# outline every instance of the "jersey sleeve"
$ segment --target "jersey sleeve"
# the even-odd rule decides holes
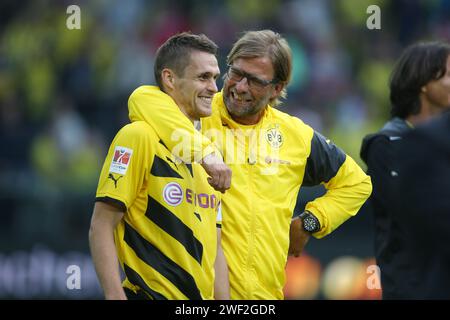
[[[118,132],[110,146],[109,150],[102,168],[96,194],[96,201],[108,202],[120,207],[125,212],[133,203],[139,192],[147,182],[147,175],[153,159],[151,158],[152,150],[152,140],[145,123],[140,122],[127,125]]]
[[[314,132],[311,142],[311,149],[305,170],[304,185],[309,186],[323,184],[327,190],[326,194],[308,203],[305,209],[311,212],[320,220],[321,230],[313,234],[317,238],[321,238],[332,232],[348,219],[356,214],[370,195],[372,190],[371,180],[350,156],[346,155],[343,151],[319,133]]]
[[[171,98],[156,87],[145,86],[137,89],[131,94],[128,103],[130,121],[142,120],[149,124],[157,133],[163,142],[172,153],[186,163],[198,162],[206,156],[214,152],[219,152],[213,143],[206,137],[196,130],[192,122],[181,112],[179,108]]]

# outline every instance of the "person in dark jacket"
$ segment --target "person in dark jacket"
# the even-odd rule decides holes
[[[411,299],[450,299],[450,169],[450,112],[446,112],[443,116],[405,135],[399,146],[399,154],[403,160],[399,164],[399,173],[397,186],[400,191],[394,201],[392,208],[396,213],[403,229],[402,238],[402,246],[403,254],[409,258],[411,267],[399,278],[402,282],[397,292],[399,297]]]
[[[367,135],[363,140],[360,155],[368,168],[367,173],[372,177],[373,191],[369,203],[374,213],[375,227],[375,257],[381,272],[381,281],[383,292],[383,299],[400,299],[404,297],[398,291],[404,281],[399,281],[412,262],[403,254],[403,233],[401,224],[395,217],[396,213],[391,210],[392,200],[398,197],[394,185],[399,176],[398,165],[404,160],[401,156],[397,161],[398,149],[403,135],[419,124],[423,123],[450,107],[450,47],[447,43],[435,42],[413,44],[406,49],[397,62],[391,75],[390,84],[391,118],[378,133]]]

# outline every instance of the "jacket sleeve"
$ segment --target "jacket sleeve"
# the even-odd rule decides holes
[[[303,185],[308,186],[323,184],[328,191],[324,195],[308,203],[305,209],[313,213],[319,220],[322,228],[312,236],[320,239],[332,232],[348,219],[356,214],[370,195],[372,190],[371,180],[356,163],[353,159],[319,133],[314,132],[311,142],[311,150],[306,165]]]
[[[192,122],[183,114],[175,103],[169,96],[155,88],[144,90],[140,87],[133,92],[128,100],[129,116],[131,121],[137,121],[142,120],[148,123],[158,134],[163,144],[176,156],[186,163],[198,162],[206,156],[214,152],[219,152],[213,143],[206,137],[196,130]]]
[[[367,152],[366,162],[368,169],[367,173],[370,175],[373,186],[373,191],[369,201],[377,204],[377,207],[381,206],[385,211],[390,203],[390,199],[394,193],[393,185],[398,174],[398,170],[396,167],[396,162],[394,159],[394,153],[398,143],[397,141],[391,142],[387,136],[381,135],[374,138],[371,142]]]

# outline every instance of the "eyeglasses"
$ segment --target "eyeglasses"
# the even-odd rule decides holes
[[[248,85],[252,88],[258,90],[262,89],[271,84],[275,84],[278,83],[278,79],[267,80],[261,79],[255,76],[238,69],[230,65],[228,65],[229,68],[226,75],[227,75],[230,80],[234,81],[239,82],[244,78],[248,79],[247,80]]]

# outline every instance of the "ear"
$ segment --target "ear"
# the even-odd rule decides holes
[[[170,69],[164,68],[161,72],[161,76],[162,82],[165,88],[167,88],[171,90],[174,90],[175,75],[174,72]]]
[[[274,85],[274,89],[271,96],[271,99],[273,99],[279,96],[280,96],[281,92],[285,87],[286,86],[285,82],[280,82]]]
[[[422,93],[426,93],[427,91],[427,86],[426,85],[421,87],[421,91]]]

